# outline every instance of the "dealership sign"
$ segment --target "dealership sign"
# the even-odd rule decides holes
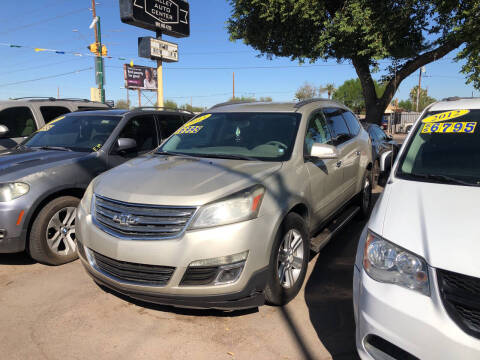
[[[188,37],[190,34],[190,25],[189,2],[182,0],[120,0],[120,14],[122,22],[139,27],[154,31],[158,31],[164,34],[176,37]]]
[[[142,57],[154,60],[160,60],[164,62],[178,62],[178,45],[167,41],[157,39],[150,37],[140,37],[138,40],[138,51],[139,57]]]

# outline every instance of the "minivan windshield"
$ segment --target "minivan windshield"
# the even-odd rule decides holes
[[[439,111],[429,112],[424,115],[400,161],[398,170],[396,175],[401,178],[421,181],[474,186],[480,186],[480,124],[480,110],[467,110]]]
[[[209,157],[245,160],[278,161],[284,161],[289,159],[292,153],[301,117],[299,113],[221,113],[203,114],[191,120],[175,132],[158,150],[157,154],[183,155],[199,157]]]
[[[91,115],[69,114],[53,120],[34,133],[21,144],[26,147],[59,150],[69,150],[87,152],[92,152],[100,149],[118,124],[121,119],[121,116],[103,116]]]

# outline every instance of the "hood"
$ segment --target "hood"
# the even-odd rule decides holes
[[[103,174],[95,186],[94,193],[114,199],[134,203],[182,206],[193,206],[202,205],[253,185],[258,184],[267,177],[281,168],[282,163],[222,159],[190,158],[168,156],[150,155],[132,160]]]
[[[39,150],[25,148],[27,149],[12,149],[0,151],[0,181],[13,181],[38,172],[43,171],[49,168],[62,165],[74,159],[86,157],[91,153],[79,152],[72,152],[52,150]]]
[[[424,258],[433,267],[473,276],[480,277],[480,270],[478,256],[480,252],[480,232],[478,228],[478,205],[480,201],[480,187],[474,187],[411,181],[396,179],[386,187],[386,193],[381,202],[388,201],[387,205],[382,204],[378,207],[381,211],[374,214],[377,218],[370,222],[373,231],[377,232],[386,239]],[[383,217],[383,230],[380,223],[378,217]]]

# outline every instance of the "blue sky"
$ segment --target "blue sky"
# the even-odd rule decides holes
[[[229,41],[225,23],[230,13],[229,3],[225,0],[191,0],[191,34],[189,38],[177,39],[164,36],[165,39],[179,44],[180,61],[175,64],[166,64],[164,72],[165,98],[173,100],[180,104],[192,101],[193,105],[208,106],[227,100],[232,94],[232,73],[235,72],[236,95],[255,96],[270,96],[276,101],[289,101],[293,99],[296,89],[306,81],[318,86],[333,83],[338,87],[346,80],[357,76],[350,64],[338,64],[334,61],[302,65],[284,58],[270,60],[259,56],[257,52],[241,43]],[[93,70],[84,70],[93,67],[94,58],[33,51],[34,47],[88,53],[86,46],[94,40],[93,30],[88,29],[91,22],[90,0],[22,0],[3,3],[0,18],[0,43],[24,45],[32,48],[13,48],[0,46],[0,99],[23,96],[56,96],[58,86],[62,97],[90,98],[90,87],[95,87]],[[137,38],[141,36],[152,36],[152,32],[125,24],[120,21],[118,0],[98,0],[97,15],[101,16],[103,41],[108,47],[109,55],[133,60],[135,64],[153,66],[154,62],[137,57]],[[461,65],[452,61],[455,53],[451,53],[444,58],[426,67],[427,73],[422,82],[422,87],[427,87],[429,95],[438,99],[450,96],[479,96],[472,86],[466,85],[464,76],[459,73]],[[110,58],[106,63],[106,89],[107,99],[126,99],[122,66],[126,62]],[[418,83],[418,72],[402,82],[396,96],[401,100],[408,98],[409,90]],[[155,100],[155,93],[146,93],[142,100],[143,105],[149,105],[149,99]],[[68,75],[35,81],[30,80],[72,72],[78,70],[84,71]],[[130,95],[132,103],[137,103],[137,94],[131,91]]]

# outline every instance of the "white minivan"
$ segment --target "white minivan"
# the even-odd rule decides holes
[[[480,359],[480,145],[480,99],[449,98],[428,107],[411,130],[391,170],[385,189],[372,213],[371,217],[360,238],[354,270],[354,282],[353,286],[357,349],[362,359]],[[388,158],[384,157],[381,166],[388,171]]]

